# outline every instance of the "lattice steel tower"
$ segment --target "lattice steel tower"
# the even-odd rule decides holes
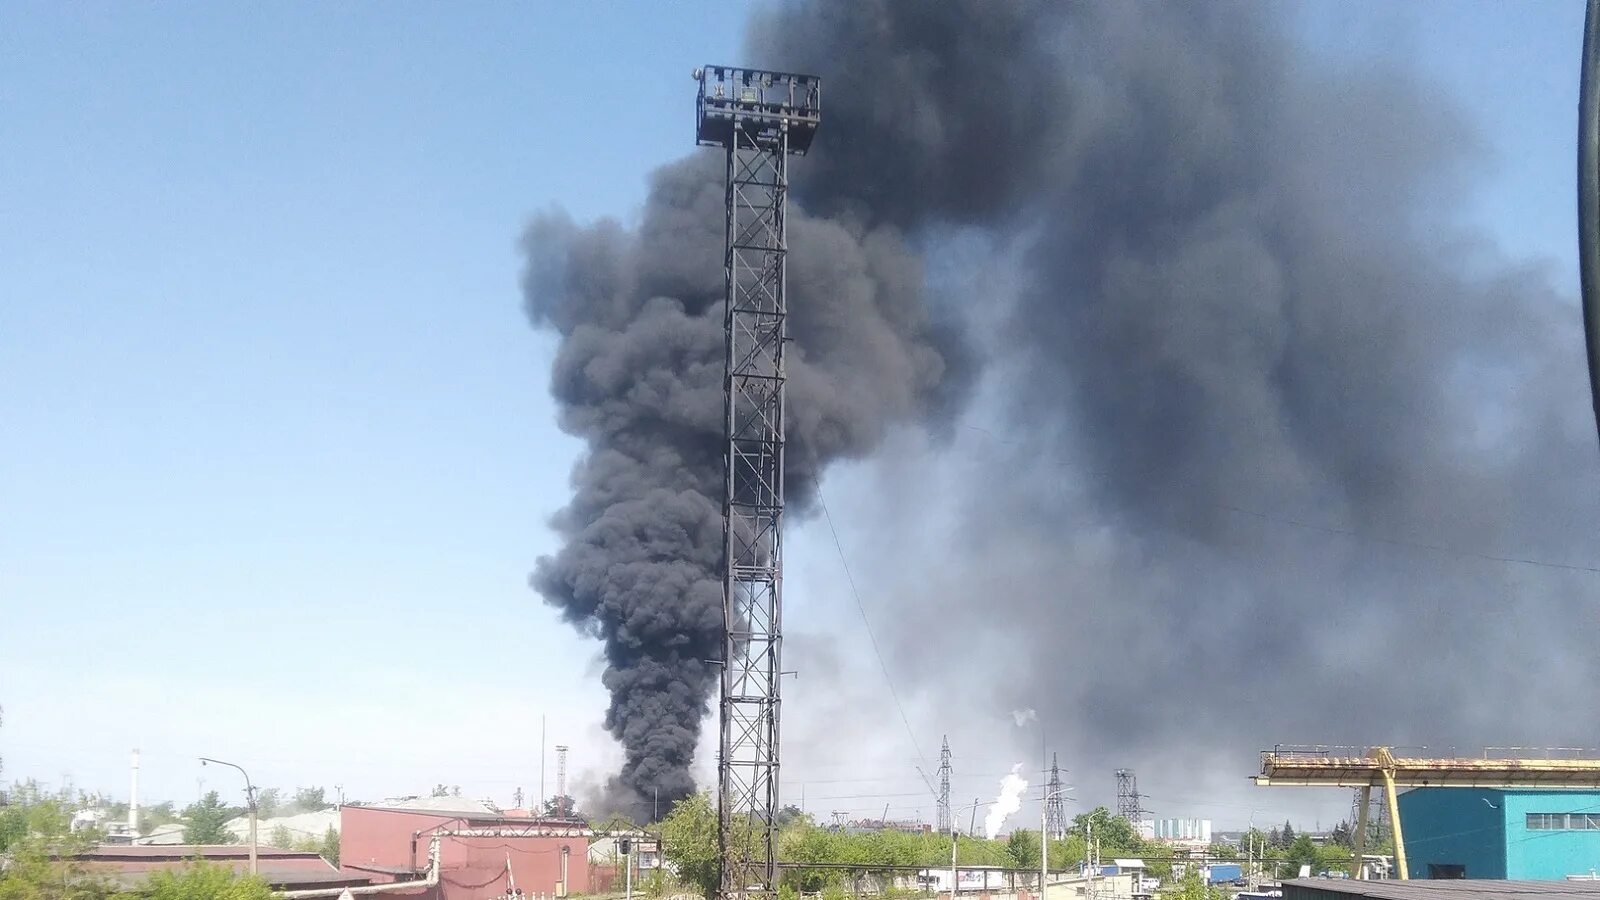
[[[1375,847],[1386,838],[1387,806],[1383,790],[1370,791],[1367,819],[1367,834],[1366,847]],[[1361,789],[1357,788],[1352,791],[1352,808],[1349,822],[1353,831],[1360,820]]]
[[[1141,796],[1138,791],[1136,775],[1132,769],[1117,769],[1115,773],[1117,784],[1117,815],[1130,823],[1137,832],[1140,821],[1145,811],[1141,807]]]
[[[1067,823],[1065,811],[1065,798],[1056,755],[1052,754],[1046,793],[1045,826],[1046,832],[1052,840],[1061,840],[1066,836]]]
[[[726,150],[725,333],[724,641],[720,706],[719,799],[720,897],[776,895],[776,814],[779,808],[779,770],[786,317],[786,213],[788,156],[807,152],[820,119],[820,83],[816,77],[710,65],[697,71],[697,143]]]
[[[937,830],[939,834],[948,835],[952,830],[953,826],[950,802],[951,753],[947,735],[943,740],[940,758],[938,803],[937,808]]]

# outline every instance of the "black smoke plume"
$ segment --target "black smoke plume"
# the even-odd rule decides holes
[[[657,789],[665,806],[694,789],[689,769],[718,670],[706,661],[721,659],[723,283],[723,167],[719,152],[710,149],[655,173],[640,227],[633,233],[610,221],[582,228],[559,215],[541,216],[526,231],[525,307],[533,322],[562,336],[551,382],[564,429],[588,443],[572,477],[574,498],[554,522],[565,543],[556,555],[540,560],[532,583],[569,621],[602,640],[607,664],[603,680],[612,697],[605,724],[625,750],[625,764],[603,802],[634,815],[650,808]],[[791,306],[786,491],[792,512],[808,508],[819,471],[831,460],[865,455],[895,424],[920,420],[948,406],[961,383],[962,346],[933,322],[922,299],[922,262],[893,226],[811,217],[791,204],[789,284]]]
[[[894,584],[922,614],[946,606],[957,634],[987,633],[1014,647],[980,698],[1000,709],[1036,705],[1097,771],[1225,751],[1240,775],[1254,763],[1244,751],[1281,742],[1408,742],[1436,747],[1587,742],[1596,708],[1596,573],[1483,558],[1593,563],[1597,491],[1577,311],[1537,267],[1505,262],[1491,245],[1457,228],[1466,193],[1483,170],[1480,138],[1450,94],[1399,63],[1342,67],[1296,46],[1284,8],[1255,4],[811,2],[781,5],[756,21],[751,58],[825,75],[827,128],[799,192],[813,208],[922,236],[976,228],[1017,261],[1005,297],[973,297],[968,309],[1000,309],[990,368],[1004,408],[987,411],[1018,447],[992,446],[993,474],[970,488],[963,529],[924,583]]]
[[[1005,261],[991,292],[952,304],[995,336],[982,349],[999,408],[964,411],[1007,430],[979,484],[949,484],[965,518],[950,547],[903,563],[882,593],[914,603],[920,617],[1010,647],[987,678],[948,687],[1000,710],[1028,706],[1072,733],[1079,768],[1173,765],[1221,753],[1242,775],[1253,747],[1304,740],[1454,745],[1582,741],[1596,711],[1595,573],[1492,561],[1484,556],[1590,560],[1597,495],[1576,310],[1536,267],[1512,264],[1456,225],[1464,193],[1482,170],[1479,137],[1448,94],[1400,64],[1345,67],[1297,48],[1283,9],[1260,4],[828,1],[770,6],[751,25],[748,62],[824,76],[824,125],[811,156],[796,167],[792,300],[798,351],[791,400],[791,496],[803,505],[811,477],[831,460],[868,454],[894,423],[948,423],[963,411],[964,353],[938,324],[920,280],[952,242],[975,233]],[[567,543],[533,578],[546,599],[606,643],[609,723],[628,753],[620,787],[681,795],[714,672],[699,661],[718,655],[721,173],[710,153],[659,171],[638,232],[544,216],[528,230],[527,308],[535,323],[563,336],[554,381],[566,429],[589,442],[558,526]],[[929,684],[948,674],[928,653],[901,656]]]

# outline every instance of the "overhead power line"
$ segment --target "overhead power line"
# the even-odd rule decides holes
[[[925,766],[926,760],[899,697],[873,631],[847,560],[836,528],[825,500],[820,482],[813,474],[812,481],[816,489],[818,502],[833,541],[849,586],[851,596],[859,612],[873,652],[884,677],[889,693],[920,763]],[[926,776],[919,767],[919,772],[926,782]],[[929,783],[929,792],[934,794],[933,787]]]

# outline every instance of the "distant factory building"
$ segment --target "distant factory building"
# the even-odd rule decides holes
[[[1600,792],[1572,790],[1429,788],[1407,790],[1398,799],[1411,878],[1454,879],[1562,880],[1572,876],[1588,876],[1600,868]]]
[[[1208,819],[1192,818],[1147,819],[1139,823],[1140,836],[1148,840],[1156,840],[1170,843],[1208,845],[1212,842],[1212,821]]]

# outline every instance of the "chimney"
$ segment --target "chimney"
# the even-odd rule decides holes
[[[132,752],[130,795],[128,817],[128,826],[135,839],[138,835],[138,821],[139,805],[138,788],[140,751],[136,747]]]

